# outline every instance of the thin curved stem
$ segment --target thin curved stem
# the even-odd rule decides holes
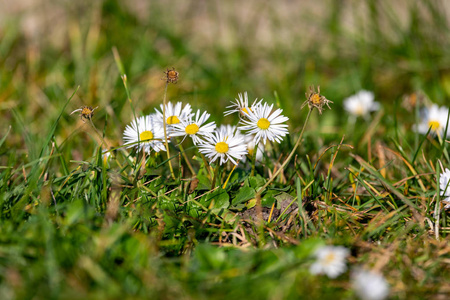
[[[168,82],[166,82],[163,100],[163,123],[165,144],[167,155],[169,166],[170,172],[173,179],[175,179],[175,176],[171,162],[170,157],[169,147],[168,142],[166,125],[166,99],[168,84]]]
[[[267,182],[266,184],[257,191],[256,196],[257,199],[260,198],[261,194],[276,178],[284,169],[289,162],[292,158],[301,142],[305,128],[309,120],[310,114],[311,116],[312,109],[310,109],[306,118],[305,122],[298,138],[294,147],[289,155],[278,170],[275,173]]]

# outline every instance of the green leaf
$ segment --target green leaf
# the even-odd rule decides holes
[[[270,190],[266,193],[265,193],[261,200],[261,205],[264,207],[271,207],[276,200],[276,199],[275,195],[280,193],[279,192],[274,190]]]
[[[235,205],[245,202],[255,197],[255,189],[254,189],[250,187],[244,187],[240,189],[236,196],[232,201],[232,204]]]
[[[248,178],[248,185],[253,188],[256,189],[260,188],[261,187],[265,184],[266,180],[262,177],[259,175],[255,176],[252,176]]]

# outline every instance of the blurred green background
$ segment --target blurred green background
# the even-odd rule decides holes
[[[139,1],[77,1],[25,0],[15,2],[2,0],[0,8],[0,131],[3,135],[11,124],[12,130],[7,142],[8,148],[27,149],[30,155],[37,155],[33,145],[47,134],[67,98],[80,86],[58,126],[56,133],[57,144],[70,145],[71,158],[80,160],[94,152],[95,144],[88,141],[94,137],[82,133],[88,126],[69,112],[83,105],[97,107],[94,123],[115,146],[120,146],[124,126],[132,120],[132,114],[112,51],[116,47],[125,68],[133,102],[139,114],[148,114],[161,103],[164,90],[163,71],[173,67],[181,73],[179,83],[168,88],[168,100],[188,102],[196,108],[207,109],[216,121],[232,123],[238,120],[222,116],[225,106],[241,92],[248,91],[250,99],[263,98],[270,102],[276,102],[275,92],[279,98],[279,105],[291,119],[291,130],[299,127],[307,114],[298,109],[305,99],[304,93],[310,85],[320,85],[323,94],[335,103],[320,123],[315,115],[310,130],[340,136],[346,132],[347,116],[343,113],[342,100],[361,89],[373,90],[388,116],[393,114],[395,101],[400,103],[405,94],[422,91],[435,103],[446,104],[450,93],[450,64],[448,15],[450,11],[450,3],[446,1],[286,1],[181,1]],[[411,120],[409,113],[403,109],[398,112]]]
[[[439,159],[448,167],[449,157],[444,142],[411,133],[419,111],[404,98],[414,93],[429,102],[448,106],[450,91],[450,2],[445,0],[413,1],[408,0],[244,1],[42,0],[0,1],[0,140],[12,128],[0,150],[0,200],[3,211],[0,220],[0,299],[24,298],[117,299],[120,294],[134,298],[191,299],[214,297],[218,299],[246,298],[296,299],[305,295],[310,298],[351,298],[347,274],[337,281],[309,276],[307,265],[311,252],[318,244],[331,243],[346,245],[352,250],[351,264],[377,266],[389,278],[393,296],[408,299],[448,294],[448,218],[442,209],[440,242],[435,240],[432,220],[441,214],[433,214],[438,187]],[[165,84],[163,71],[173,67],[181,74],[178,83],[168,87],[168,100],[188,102],[195,108],[206,109],[218,123],[237,123],[237,116],[223,117],[223,111],[238,94],[248,90],[250,100],[262,98],[281,107],[289,118],[291,136],[267,152],[270,163],[259,169],[262,176],[278,167],[282,155],[289,153],[307,114],[299,109],[310,85],[320,86],[322,94],[335,103],[320,116],[315,111],[306,128],[299,156],[286,169],[287,180],[274,184],[274,189],[304,196],[305,209],[315,218],[312,231],[296,232],[290,240],[271,237],[266,245],[254,232],[246,238],[240,219],[229,225],[214,219],[210,224],[190,198],[204,195],[202,186],[192,195],[187,177],[174,185],[163,178],[153,182],[153,172],[142,178],[127,155],[119,155],[106,166],[96,151],[101,142],[92,127],[70,112],[84,105],[98,107],[92,121],[113,148],[122,145],[122,132],[133,117],[113,51],[121,57],[136,114],[149,114],[162,103]],[[384,109],[354,123],[342,107],[343,100],[361,89],[371,90]],[[244,240],[235,249],[213,246],[239,228]],[[345,142],[356,147],[351,152],[368,159],[366,166],[349,155],[347,146],[340,151],[330,148],[346,135]],[[418,204],[423,223],[417,223],[398,195]],[[240,193],[243,182],[232,179],[225,203]],[[238,167],[235,179],[248,172]],[[80,87],[63,112],[66,101]]]

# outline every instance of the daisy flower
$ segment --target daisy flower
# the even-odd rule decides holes
[[[214,131],[211,135],[207,136],[205,141],[199,145],[199,151],[209,158],[211,163],[215,161],[220,158],[219,164],[221,165],[225,163],[229,160],[234,164],[237,165],[237,161],[242,159],[247,153],[246,145],[245,145],[243,136],[237,136],[233,134],[229,134],[225,130],[220,131]]]
[[[211,115],[204,111],[200,116],[200,110],[197,110],[196,114],[190,116],[186,119],[181,120],[179,124],[174,125],[170,136],[183,136],[183,140],[186,136],[190,136],[196,145],[201,142],[200,136],[207,136],[211,134],[214,130],[216,126],[214,122],[209,122],[211,123],[205,124],[205,123]]]
[[[137,146],[135,147],[148,153],[150,153],[152,149],[157,152],[161,150],[166,150],[163,143],[164,137],[164,133],[163,129],[155,120],[153,115],[147,115],[132,121],[131,124],[126,126],[124,133],[124,138],[125,144],[132,144],[127,146],[127,148]]]
[[[258,101],[258,99],[255,99],[255,100],[251,106],[249,108],[248,101],[248,97],[247,92],[244,92],[244,94],[238,94],[238,99],[235,99],[236,102],[231,105],[226,107],[226,108],[230,108],[230,110],[224,112],[225,117],[226,116],[234,113],[236,112],[241,114],[239,115],[245,116],[245,113],[248,113],[249,109],[251,111],[257,106],[261,104],[262,99]]]
[[[441,138],[448,123],[448,113],[449,111],[447,107],[440,107],[434,103],[431,107],[426,109],[423,113],[423,117],[420,124],[419,123],[417,127],[417,131],[422,134],[426,134],[431,127],[431,134],[440,134]],[[450,129],[447,134],[447,136],[450,136]]]
[[[190,104],[186,104],[184,108],[182,108],[182,103],[178,102],[174,105],[169,101],[166,105],[166,109],[165,113],[166,119],[166,129],[169,129],[168,135],[172,130],[174,125],[179,124],[183,120],[188,119],[191,115],[192,110]],[[156,120],[162,128],[164,126],[163,113],[163,109],[164,107],[162,103],[159,108],[162,110],[155,109],[156,113]]]
[[[351,279],[353,288],[360,299],[367,300],[383,300],[389,296],[389,286],[383,275],[380,274],[374,271],[368,271],[359,269],[351,273]]]
[[[450,208],[450,170],[447,168],[446,168],[444,173],[440,174],[440,195],[445,198],[442,201],[446,203],[445,208]]]
[[[374,101],[374,93],[366,90],[362,90],[357,93],[345,99],[343,104],[346,111],[353,115],[358,116],[367,116],[373,111],[379,110],[380,104]]]
[[[281,123],[285,122],[289,119],[281,114],[282,110],[278,109],[272,113],[273,104],[269,106],[267,103],[255,106],[255,107],[247,113],[243,113],[247,116],[248,120],[241,119],[241,123],[245,124],[239,128],[242,130],[248,130],[247,134],[255,134],[255,144],[258,144],[262,138],[264,145],[267,139],[280,143],[283,137],[288,134],[287,125]]]
[[[236,126],[230,125],[229,124],[225,125],[222,124],[217,130],[220,131],[224,131],[229,135],[233,135],[233,133],[235,137],[243,137],[246,147],[247,147],[248,155],[252,156],[256,145],[255,142],[255,137],[252,135],[246,135],[244,136]],[[257,148],[256,157],[256,161],[258,162],[262,161],[263,157],[263,153],[265,149],[263,144],[259,143]],[[247,161],[246,160],[246,156],[242,156],[244,157],[240,160],[243,162]]]
[[[317,249],[314,254],[316,258],[316,262],[311,265],[310,270],[311,274],[325,274],[331,278],[335,278],[339,275],[346,271],[346,259],[349,254],[349,250],[347,248],[340,246],[324,246]]]

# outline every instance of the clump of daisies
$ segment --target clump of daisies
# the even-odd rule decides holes
[[[174,104],[168,102],[165,107],[161,105],[160,110],[156,109],[156,113],[139,118],[126,127],[124,134],[124,140],[128,147],[135,147],[148,153],[152,150],[158,152],[165,149],[164,145],[165,141],[171,142],[173,137],[180,137],[180,144],[187,138],[191,138],[193,143],[197,146],[200,152],[210,159],[210,163],[215,162],[221,165],[229,161],[234,164],[246,160],[246,154],[254,154],[255,162],[262,160],[265,145],[268,141],[280,143],[289,132],[285,123],[289,119],[282,115],[282,109],[274,109],[274,104],[270,105],[262,100],[255,99],[252,104],[249,104],[247,92],[240,95],[224,114],[229,115],[233,113],[238,113],[240,117],[239,126],[224,125],[217,129],[214,122],[208,122],[211,114],[197,110],[194,114],[191,107],[188,103],[183,107],[181,102]],[[164,134],[164,124],[166,124],[166,134]]]
[[[446,127],[450,125],[448,118],[449,109],[446,107],[440,107],[434,103],[431,107],[425,108],[422,112],[422,116],[421,121],[416,128],[417,131],[422,134],[426,134],[429,130],[432,135],[438,134],[441,138],[443,135]],[[450,128],[447,133],[448,138],[450,135]]]
[[[356,269],[351,275],[352,286],[359,298],[365,300],[381,300],[386,299],[389,295],[389,286],[383,275],[377,272],[373,271],[369,271],[361,269]]]
[[[450,171],[447,167],[444,172],[441,174],[440,175],[440,183],[439,181],[440,187],[440,196],[445,197],[441,200],[446,204],[445,206],[446,210],[448,208],[450,208]]]
[[[364,90],[361,90],[355,94],[345,99],[343,105],[344,105],[344,109],[352,115],[359,117],[367,117],[371,112],[379,110],[380,104],[374,101],[375,97],[373,92]]]
[[[349,250],[342,246],[322,246],[316,250],[314,254],[316,260],[311,266],[309,271],[313,274],[326,274],[330,278],[335,278],[346,271],[347,267],[346,262],[349,255]]]

